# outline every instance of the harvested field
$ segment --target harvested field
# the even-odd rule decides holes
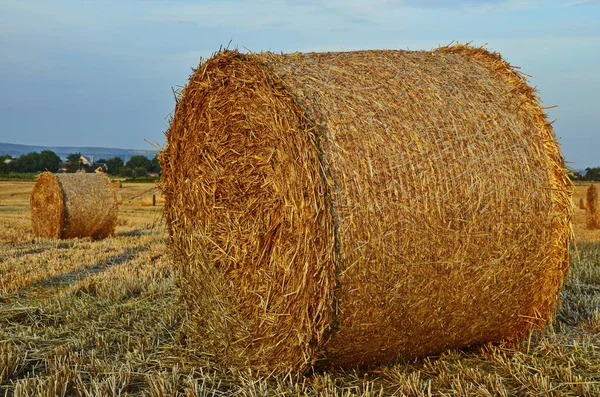
[[[209,355],[196,354],[185,338],[188,319],[178,304],[173,271],[165,253],[167,234],[161,219],[162,206],[141,208],[139,201],[143,195],[152,194],[154,186],[146,184],[124,184],[121,190],[124,201],[120,209],[115,235],[104,240],[77,239],[62,241],[35,238],[31,231],[28,204],[33,182],[0,182],[0,396],[89,396],[112,395],[148,396],[358,396],[401,395],[418,396],[563,395],[596,396],[600,393],[600,231],[585,230],[585,212],[576,208],[574,220],[575,238],[578,243],[556,322],[520,346],[485,346],[480,348],[450,351],[428,358],[360,371],[324,372],[302,376],[259,377],[251,373],[217,366]],[[574,201],[585,196],[586,185],[576,186]]]

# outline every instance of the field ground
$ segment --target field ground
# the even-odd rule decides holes
[[[141,196],[156,188],[148,184],[124,184],[120,192],[123,198],[115,237],[99,241],[85,239],[60,241],[34,238],[31,232],[28,204],[33,182],[0,182],[0,396],[112,396],[135,395],[160,396],[255,396],[278,395],[373,396],[378,395],[438,396],[481,396],[544,395],[599,396],[600,390],[600,231],[585,230],[585,212],[576,207],[574,226],[577,250],[562,296],[563,303],[554,324],[519,347],[492,346],[450,351],[439,356],[377,368],[365,372],[323,373],[302,377],[259,377],[254,374],[216,367],[209,358],[186,346],[184,313],[178,306],[172,271],[165,253],[166,231],[161,218],[161,207],[140,207]],[[575,203],[585,196],[586,184],[576,186]]]

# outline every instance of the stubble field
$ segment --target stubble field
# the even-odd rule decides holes
[[[447,352],[439,356],[360,371],[310,374],[305,376],[267,377],[215,366],[210,356],[194,350],[186,341],[186,314],[179,306],[173,273],[166,250],[166,229],[161,217],[162,206],[141,207],[141,195],[158,190],[151,184],[124,184],[120,192],[123,198],[115,236],[101,241],[39,239],[32,236],[28,204],[33,182],[0,182],[0,396],[267,396],[274,395],[297,396],[373,396],[377,395],[440,396],[476,396],[549,395],[600,396],[600,231],[585,230],[585,212],[576,207],[574,221],[575,244],[570,274],[562,293],[562,305],[553,324],[521,346],[488,346]],[[574,202],[585,196],[586,184],[576,186]]]

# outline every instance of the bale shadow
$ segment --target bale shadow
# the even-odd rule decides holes
[[[8,259],[14,259],[29,255],[39,254],[44,252],[48,250],[48,248],[35,248],[31,249],[22,251],[18,251],[14,253],[6,253],[0,254],[0,262],[1,262]],[[4,250],[0,245],[0,251],[4,251]]]
[[[138,229],[133,229],[128,231],[120,232],[115,234],[116,237],[121,237],[119,236],[128,237],[141,236],[156,235],[160,235],[160,231],[151,229],[143,228],[136,228]]]
[[[134,258],[139,254],[148,250],[148,248],[143,246],[126,248],[122,253],[109,257],[88,265],[82,264],[76,269],[72,271],[56,275],[34,283],[31,287],[41,286],[46,287],[61,287],[68,286],[75,283],[84,278],[103,272],[112,267],[126,262]]]
[[[0,262],[12,258],[18,258],[29,255],[33,255],[42,253],[53,248],[53,244],[50,240],[41,242],[34,239],[35,240],[20,242],[0,242]]]

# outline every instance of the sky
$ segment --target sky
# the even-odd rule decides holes
[[[0,142],[49,146],[97,146],[154,150],[145,140],[164,145],[169,116],[175,105],[172,90],[185,85],[193,67],[197,67],[201,58],[207,59],[222,46],[247,51],[343,51],[363,49],[397,49],[428,50],[454,42],[468,42],[500,53],[511,64],[518,65],[537,89],[545,107],[558,106],[547,110],[569,165],[579,169],[600,165],[600,0],[330,0],[255,0],[175,1],[78,0],[74,1],[0,0]]]

